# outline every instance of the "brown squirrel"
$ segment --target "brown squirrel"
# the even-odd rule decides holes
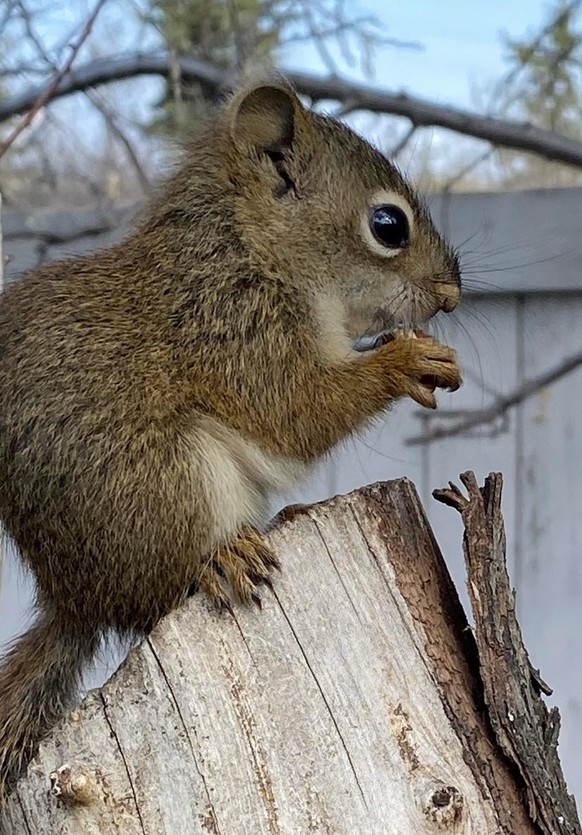
[[[194,136],[182,166],[155,199],[136,230],[121,243],[94,254],[44,266],[9,286],[0,301],[0,517],[37,580],[37,621],[7,652],[0,670],[0,788],[8,789],[73,697],[84,665],[91,661],[103,633],[145,634],[195,586],[222,604],[259,600],[257,590],[278,563],[259,533],[266,520],[269,494],[295,484],[315,460],[405,395],[426,407],[435,407],[434,387],[458,388],[461,379],[453,350],[427,336],[401,333],[366,352],[354,350],[354,340],[367,333],[418,326],[440,310],[452,311],[460,297],[460,272],[456,254],[439,236],[417,194],[385,157],[341,123],[307,110],[285,80],[270,78],[241,87]]]

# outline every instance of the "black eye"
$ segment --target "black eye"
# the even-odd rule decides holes
[[[409,225],[407,217],[403,210],[396,206],[392,205],[385,205],[374,208],[370,217],[370,228],[377,241],[384,246],[391,249],[399,249],[405,247],[409,244]]]

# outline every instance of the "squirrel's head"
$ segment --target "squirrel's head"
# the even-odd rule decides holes
[[[334,120],[307,110],[287,82],[278,79],[245,87],[230,99],[223,114],[228,187],[233,189],[235,222],[246,250],[264,271],[308,284],[340,297],[346,307],[348,331],[355,338],[400,325],[422,324],[440,310],[452,311],[460,298],[460,273],[457,255],[436,230],[426,208],[414,190],[387,158],[348,128]]]

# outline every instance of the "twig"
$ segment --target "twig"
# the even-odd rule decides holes
[[[459,182],[468,174],[472,172],[475,168],[488,159],[495,153],[496,147],[490,147],[470,161],[449,179],[443,187],[442,192],[451,192],[453,187]]]
[[[322,34],[314,19],[311,8],[312,4],[311,0],[304,0],[301,4],[307,22],[309,34],[311,39],[314,43],[321,59],[328,72],[333,76],[337,76],[337,66],[325,42],[325,38]]]
[[[453,187],[480,164],[492,156],[496,150],[495,146],[491,146],[482,153],[465,165],[444,184],[441,190],[442,197],[441,218],[442,231],[446,236],[450,236],[450,200]]]
[[[436,428],[423,435],[410,437],[406,441],[406,445],[416,445],[423,444],[460,434],[489,422],[504,414],[513,407],[523,402],[540,390],[575,370],[582,364],[582,350],[571,356],[547,372],[526,382],[507,395],[500,395],[490,407],[470,413],[464,418],[447,427]]]
[[[340,102],[350,100],[358,102],[358,109],[379,113],[389,113],[408,118],[416,126],[436,126],[487,141],[501,146],[535,153],[547,159],[582,167],[582,142],[529,124],[504,120],[439,105],[413,97],[338,78],[325,78],[306,73],[288,72],[288,76],[299,92],[316,101],[324,99]],[[171,72],[171,61],[169,53],[132,53],[98,59],[88,62],[59,81],[49,97],[54,99],[99,85],[142,75],[156,75],[169,76]],[[184,79],[197,81],[216,95],[229,88],[234,80],[232,70],[223,70],[207,61],[182,56],[177,58]],[[34,85],[23,93],[0,101],[0,122],[26,111],[37,99],[43,91]]]
[[[43,230],[38,231],[25,228],[19,228],[12,232],[5,235],[5,241],[14,240],[23,240],[40,241],[44,248],[57,245],[69,244],[83,238],[98,237],[111,231],[124,221],[126,212],[122,210],[115,213],[110,220],[74,226],[70,232]],[[131,214],[127,210],[127,215]]]
[[[495,86],[491,98],[494,107],[499,98],[509,87],[530,62],[546,37],[550,34],[555,27],[560,25],[572,12],[578,6],[580,6],[580,0],[574,0],[562,8],[558,9],[556,14],[552,16],[548,23],[540,30],[535,38],[524,50],[521,59],[521,63],[513,67]]]
[[[54,96],[61,83],[69,73],[79,51],[91,32],[95,21],[101,9],[108,0],[97,0],[94,10],[88,19],[78,39],[72,46],[69,57],[61,69],[53,78],[47,87],[38,95],[31,108],[19,125],[10,133],[8,137],[0,147],[0,158],[4,155],[18,137],[31,123],[36,115]]]
[[[354,100],[345,100],[333,113],[333,119],[339,120],[344,118],[358,109],[358,102]]]
[[[12,15],[13,12],[17,5],[17,2],[7,2],[4,8],[4,12],[0,20],[0,31],[2,30]]]
[[[390,151],[390,155],[393,159],[402,152],[409,142],[414,134],[416,130],[416,125],[412,124],[409,128],[396,144]]]
[[[24,24],[27,37],[33,44],[46,65],[50,67],[53,71],[57,70],[47,53],[42,43],[39,39],[34,30],[31,15],[23,0],[21,0],[18,4],[20,11],[20,16]]]
[[[479,487],[473,472],[465,472],[460,478],[468,493],[467,498],[453,482],[447,489],[433,491],[434,498],[454,508],[461,514],[465,529],[463,544],[468,578],[467,585],[475,622],[474,634],[478,652],[483,694],[490,722],[497,741],[520,775],[525,791],[525,798],[532,819],[544,835],[582,835],[574,799],[568,793],[557,751],[560,716],[557,708],[548,710],[539,693],[551,692],[531,664],[515,614],[515,595],[511,588],[506,566],[506,546],[504,524],[501,510],[502,478],[501,474],[489,474],[483,488]]]
[[[236,3],[232,0],[227,0],[228,13],[234,41],[237,68],[240,70],[244,68],[247,58],[244,39],[237,7]]]
[[[94,91],[87,90],[86,94],[93,105],[101,114],[112,132],[124,147],[127,155],[134,168],[143,191],[147,193],[151,185],[148,177],[144,170],[137,153],[131,141],[117,123],[115,116]]]

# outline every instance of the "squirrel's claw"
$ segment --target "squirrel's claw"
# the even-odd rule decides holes
[[[280,566],[276,556],[256,529],[249,527],[244,527],[234,540],[217,550],[203,567],[197,582],[198,587],[218,603],[221,608],[231,609],[230,601],[234,600],[247,604],[254,603],[260,608],[262,604],[257,588],[262,585],[272,589],[271,572]]]

